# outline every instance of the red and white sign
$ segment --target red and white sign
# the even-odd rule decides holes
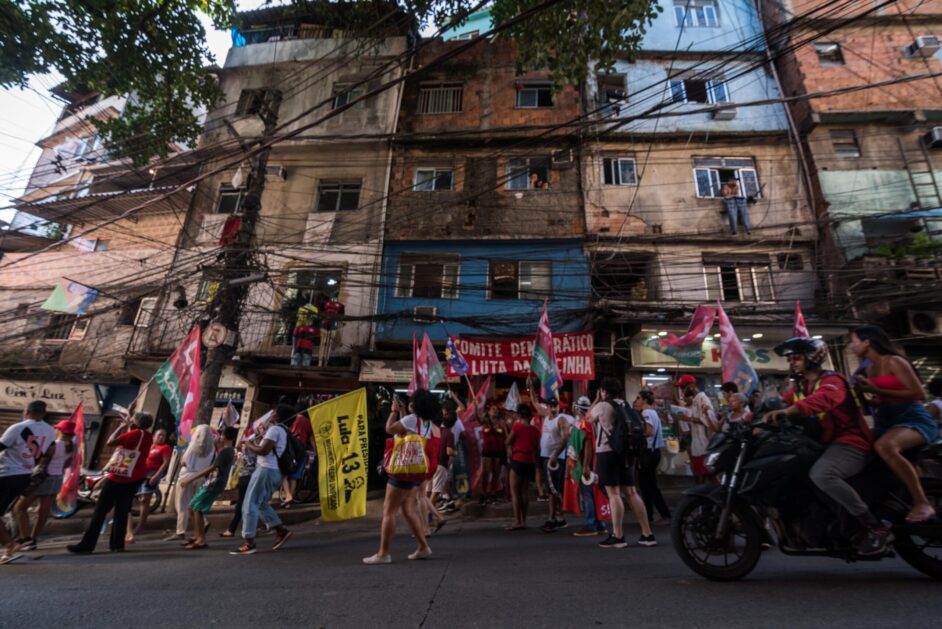
[[[482,376],[494,374],[508,374],[523,377],[529,375],[535,336],[494,339],[454,336],[452,339],[458,351],[469,364],[468,376]],[[557,364],[564,379],[575,380],[591,380],[595,379],[594,360],[594,340],[592,331],[554,334],[553,340]],[[448,376],[456,376],[448,364]]]

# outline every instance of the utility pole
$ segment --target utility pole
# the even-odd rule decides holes
[[[224,366],[229,363],[235,352],[243,307],[252,283],[239,282],[235,285],[230,284],[231,280],[248,275],[256,266],[255,249],[255,233],[261,207],[261,198],[264,190],[267,165],[271,148],[267,147],[256,155],[253,161],[241,210],[241,222],[235,235],[223,248],[221,259],[220,286],[215,297],[207,307],[210,321],[222,324],[228,331],[225,342],[208,350],[201,378],[201,400],[196,424],[210,424],[219,382]],[[261,144],[265,145],[274,137],[282,95],[280,91],[273,89],[266,89],[258,115],[264,123]]]

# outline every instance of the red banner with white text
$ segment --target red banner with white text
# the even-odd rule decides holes
[[[453,336],[452,339],[458,352],[462,355],[469,365],[468,376],[482,376],[494,374],[504,374],[525,377],[529,374],[535,340],[534,336],[493,339]],[[594,340],[592,331],[553,334],[553,340],[557,364],[564,380],[591,380],[595,379],[594,360]],[[450,377],[456,376],[448,363],[448,373]]]

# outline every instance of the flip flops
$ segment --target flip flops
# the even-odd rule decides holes
[[[0,565],[8,564],[17,560],[23,557],[23,553],[15,553],[11,554],[5,554],[0,557]]]
[[[192,542],[184,546],[184,549],[189,550],[199,550],[203,549],[208,548],[208,544],[204,543],[203,544],[199,544]]]

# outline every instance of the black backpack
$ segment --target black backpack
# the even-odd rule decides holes
[[[290,476],[296,474],[306,460],[307,455],[304,446],[296,436],[282,424],[278,426],[286,432],[286,446],[283,452],[277,456],[279,470],[283,476]]]
[[[640,413],[623,402],[607,401],[613,409],[615,418],[612,432],[608,437],[610,448],[623,460],[634,459],[643,455],[648,451],[648,444],[645,432],[645,421]]]

